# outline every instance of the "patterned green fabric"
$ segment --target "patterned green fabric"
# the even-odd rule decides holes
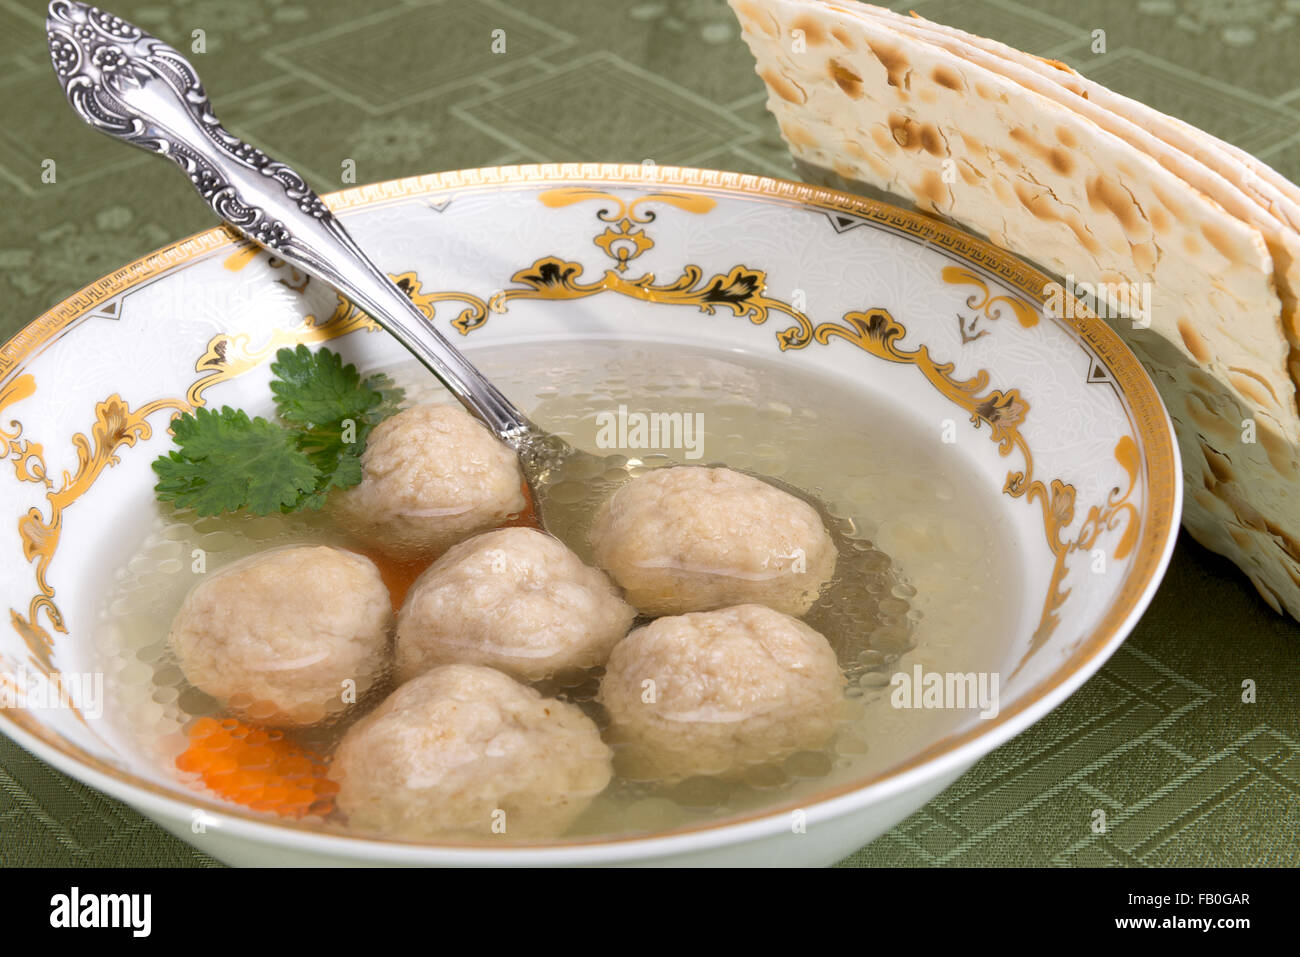
[[[791,166],[730,13],[721,0],[378,0],[364,5],[346,0],[115,0],[111,9],[186,50],[201,29],[207,52],[192,55],[228,127],[299,168],[322,192],[339,186],[342,161],[355,160],[358,183],[439,169],[544,160],[654,161],[791,176]],[[845,848],[845,865],[1300,864],[1300,650],[1297,624],[1273,615],[1231,565],[1184,541],[1153,607],[1117,657],[1063,707],[985,760],[934,802],[866,849]],[[1112,87],[1193,122],[1253,152],[1293,179],[1300,179],[1300,78],[1293,66],[1300,39],[1300,7],[1292,0],[908,0],[895,5],[1067,62]],[[39,2],[0,0],[0,213],[6,226],[0,245],[1,336],[8,337],[46,308],[98,276],[170,240],[212,225],[181,179],[153,159],[89,132],[67,110],[47,63]],[[0,865],[207,865],[213,863],[127,809],[64,777],[0,737]],[[1259,687],[1256,703],[1242,703],[1241,687],[1248,678]],[[506,52],[491,53],[493,30],[505,30]],[[42,182],[42,163],[55,160],[56,182]],[[1096,30],[1105,30],[1106,53],[1093,53]],[[1098,809],[1106,813],[1106,832],[1093,832]]]

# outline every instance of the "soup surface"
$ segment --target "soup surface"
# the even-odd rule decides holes
[[[590,341],[528,344],[470,352],[473,359],[537,424],[604,458],[600,474],[590,467],[557,477],[553,493],[581,506],[564,514],[590,516],[617,485],[663,464],[721,465],[773,479],[819,502],[840,551],[835,577],[803,620],[828,638],[847,677],[837,733],[823,750],[799,752],[730,780],[698,776],[668,785],[620,774],[616,751],[614,779],[565,836],[645,834],[791,803],[890,767],[957,727],[977,720],[977,710],[903,709],[891,704],[891,676],[920,666],[927,672],[996,672],[1005,664],[1022,605],[1017,589],[1022,561],[996,492],[936,430],[893,407],[879,407],[849,383],[821,380],[787,362],[652,343]],[[391,587],[401,591],[418,570],[392,564],[361,547],[332,523],[327,512],[202,518],[160,506],[149,528],[106,582],[95,647],[106,676],[113,734],[166,777],[202,792],[212,779],[194,771],[193,733],[227,717],[220,703],[187,683],[167,640],[169,626],[188,591],[206,574],[265,549],[305,543],[337,544],[375,557]],[[267,748],[303,748],[324,762],[352,721],[380,702],[392,681],[362,698],[361,706],[305,729],[268,732]],[[534,686],[545,695],[574,702],[603,729],[609,720],[595,700],[601,669],[560,673]],[[385,370],[406,389],[406,405],[454,401],[423,369],[412,363]],[[316,827],[347,828],[344,816],[324,801],[293,815]],[[584,520],[549,529],[591,563]],[[275,793],[246,800],[227,787],[219,795],[274,812]],[[220,758],[236,765],[245,758],[232,750]],[[244,783],[257,792],[257,766]]]

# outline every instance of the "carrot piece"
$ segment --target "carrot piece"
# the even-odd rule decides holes
[[[526,481],[521,481],[521,490],[526,503],[525,508],[516,516],[505,523],[503,527],[530,527],[537,528],[541,527],[530,490]]]
[[[285,739],[280,731],[258,728],[233,718],[217,719],[203,716],[188,731],[189,745],[174,761],[179,770],[197,774],[206,787],[226,799],[257,810],[268,811],[286,817],[301,818],[310,814],[325,815],[331,809],[338,786],[326,776],[326,765],[321,757]]]
[[[413,561],[401,561],[385,555],[376,549],[363,548],[358,549],[375,564],[388,591],[395,612],[400,609],[406,595],[414,581],[427,569],[434,559],[420,559]],[[520,482],[526,503],[525,508],[513,518],[504,523],[502,527],[540,527],[531,494],[526,482]]]
[[[375,564],[389,593],[394,612],[399,610],[410,587],[423,571],[431,564],[431,560],[401,561],[386,556],[376,550],[364,549],[363,553]]]

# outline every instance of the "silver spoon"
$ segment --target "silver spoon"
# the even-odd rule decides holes
[[[297,172],[229,133],[218,121],[193,66],[173,48],[116,15],[74,0],[54,0],[49,6],[46,27],[52,63],[72,109],[90,126],[139,148],[171,159],[182,168],[211,210],[247,238],[332,287],[361,308],[426,366],[465,408],[517,452],[540,522],[547,524],[545,510],[560,506],[547,495],[548,477],[581,456],[592,459],[589,473],[603,460],[575,448],[535,425],[422,315],[411,299],[374,264]]]
[[[576,448],[533,423],[423,316],[408,296],[374,264],[297,172],[229,133],[218,121],[193,66],[175,49],[118,16],[74,0],[52,0],[45,25],[52,63],[72,109],[89,125],[134,146],[171,159],[182,168],[198,192],[216,214],[249,239],[340,292],[397,339],[474,415],[515,451],[531,493],[537,520],[550,531],[575,531],[585,527],[584,505],[550,493],[562,473],[602,476],[606,470],[604,459]],[[812,504],[835,535],[839,524],[818,499],[777,479],[755,476]],[[581,554],[587,542],[568,541]]]

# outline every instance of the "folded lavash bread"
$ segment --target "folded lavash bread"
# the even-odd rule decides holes
[[[1292,505],[1300,425],[1272,259],[1262,233],[1128,142],[1077,112],[1000,74],[875,19],[805,0],[730,0],[769,92],[768,103],[796,160],[913,201],[919,208],[954,219],[1057,274],[1100,286],[1142,283],[1152,290],[1149,329],[1117,326],[1158,385],[1178,432],[1188,490],[1183,521],[1196,538],[1239,564],[1274,608],[1300,614],[1300,508]],[[1258,442],[1244,442],[1247,421],[1254,421]],[[943,177],[943,161],[952,160],[958,176]]]
[[[1280,214],[1295,228],[1300,229],[1300,187],[1267,164],[1234,144],[1228,143],[1178,118],[1166,117],[1172,127],[1181,132],[1192,145],[1193,154],[1201,158],[1203,148],[1209,151],[1204,155],[1213,156],[1221,153],[1245,168],[1248,175],[1243,178],[1244,188],[1254,193],[1262,187],[1268,188],[1259,194],[1266,197],[1280,194],[1286,202]],[[1066,70],[1070,69],[1057,61],[1045,61],[1052,64],[1057,64]],[[1162,115],[1144,105],[1144,109],[1157,115]],[[1273,200],[1265,198],[1265,202],[1271,204]]]
[[[1220,174],[1237,182],[1241,189],[1292,228],[1300,230],[1300,187],[1251,154],[1196,127],[1115,92],[1078,73],[1061,61],[1035,56],[992,39],[966,33],[955,28],[929,21],[912,12],[906,17],[882,7],[863,3],[841,3],[832,1],[828,4],[852,13],[865,13],[897,24],[914,25],[929,33],[936,41],[941,37],[965,43],[1028,68],[1053,81],[1072,94],[1136,123],[1169,145],[1198,160]]]
[[[1282,304],[1282,324],[1290,345],[1289,368],[1294,382],[1300,372],[1300,233],[1290,225],[1293,217],[1300,222],[1300,208],[1268,184],[1242,176],[1241,164],[1216,146],[1217,141],[1192,138],[1170,118],[1029,55],[913,16],[905,17],[872,5],[829,3],[851,15],[867,15],[940,46],[970,62],[988,68],[1083,115],[1136,148],[1144,150],[1167,169],[1224,206],[1225,210],[1259,229],[1274,259],[1276,284]],[[1217,509],[1216,498],[1230,501],[1240,498],[1240,491],[1230,487],[1237,479],[1229,464],[1236,454],[1232,449],[1216,448],[1201,436],[1199,443],[1204,459],[1199,486],[1188,483],[1187,496],[1201,498],[1206,509]],[[1262,533],[1291,560],[1300,560],[1300,550],[1279,525],[1271,532],[1266,523]],[[1254,184],[1249,194],[1227,177]],[[1207,541],[1207,545],[1223,551],[1222,543]]]
[[[1293,382],[1300,384],[1300,230],[1300,206],[1260,175],[1244,175],[1240,161],[1221,148],[1218,141],[1174,119],[1085,79],[1062,65],[1024,54],[1008,46],[913,16],[905,17],[869,3],[827,3],[851,15],[869,15],[902,32],[909,32],[1040,93],[1081,114],[1148,154],[1190,185],[1211,197],[1229,212],[1259,229],[1274,259],[1277,289],[1283,305],[1283,328],[1291,348],[1288,366]],[[1270,169],[1273,179],[1281,176]]]
[[[1036,56],[998,42],[926,20],[913,13],[907,18],[881,7],[857,3],[833,3],[848,12],[861,12],[904,26],[913,25],[927,32],[938,42],[943,38],[959,41],[1028,68],[1053,81],[1075,96],[1124,117],[1147,130],[1169,145],[1188,154],[1217,172],[1236,181],[1240,188],[1293,229],[1300,229],[1300,187],[1249,153],[1194,126],[1115,92],[1081,75],[1062,62]]]

